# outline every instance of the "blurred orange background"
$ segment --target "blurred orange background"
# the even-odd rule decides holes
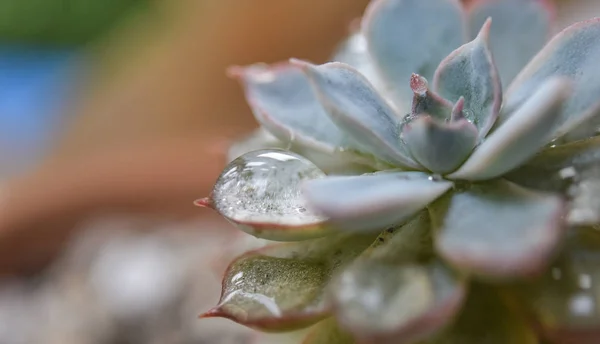
[[[211,244],[224,245],[223,238],[237,236],[235,230],[213,214],[193,208],[192,201],[209,193],[213,183],[225,164],[225,153],[229,144],[256,126],[237,83],[224,75],[227,66],[276,61],[294,57],[320,62],[326,61],[338,42],[347,34],[350,23],[361,15],[369,0],[260,0],[180,1],[154,0],[142,11],[138,11],[124,19],[99,38],[77,47],[66,72],[70,81],[66,99],[53,123],[49,140],[44,142],[44,154],[24,160],[10,142],[0,141],[6,148],[0,149],[0,172],[3,178],[0,195],[0,272],[5,278],[7,286],[23,283],[20,278],[40,278],[47,283],[68,283],[93,276],[94,259],[104,258],[99,248],[114,242],[128,242],[143,253],[148,245],[178,264],[189,264],[195,268],[181,269],[186,275],[192,271],[206,277]],[[600,2],[593,0],[560,0],[558,4],[558,29],[578,20],[600,14]],[[55,342],[79,342],[74,334],[82,329],[69,329],[57,335]],[[180,327],[167,338],[159,342],[184,343]],[[127,256],[118,256],[130,246],[122,246],[107,261],[121,263]],[[96,233],[81,244],[76,233],[89,231]],[[153,240],[169,241],[164,254]],[[63,328],[46,320],[45,332]],[[0,290],[0,324],[6,306]],[[218,289],[218,280],[210,280],[211,297]],[[171,257],[175,251],[185,252],[186,259]],[[71,315],[90,310],[73,306]],[[147,234],[168,232],[167,239]],[[118,342],[98,336],[98,343]],[[80,305],[72,296],[61,296],[65,300]],[[193,285],[202,286],[205,280],[194,279]],[[170,269],[174,266],[156,264],[156,268]],[[122,325],[111,323],[107,333]],[[111,318],[104,314],[105,318],[90,318],[95,322]],[[27,83],[25,79],[14,79],[13,83]],[[0,342],[5,343],[3,332],[0,328]]]

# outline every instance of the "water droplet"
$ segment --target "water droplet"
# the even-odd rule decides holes
[[[594,313],[595,307],[595,303],[592,297],[585,293],[581,293],[573,296],[569,303],[569,309],[572,314],[576,316],[588,316]]]
[[[464,108],[463,111],[463,116],[470,122],[476,125],[478,124],[477,121],[477,119],[472,110]]]
[[[559,175],[561,179],[572,179],[576,177],[577,176],[577,172],[575,168],[572,166],[561,169],[559,172]]]
[[[443,177],[439,174],[433,174],[428,177],[428,180],[433,181],[442,181],[443,179]]]
[[[592,285],[592,279],[590,275],[588,274],[582,274],[580,275],[579,276],[579,287],[583,289],[590,289]]]
[[[218,179],[213,190],[212,196],[215,207],[222,215],[236,222],[245,223],[271,223],[276,222],[282,225],[298,225],[322,221],[322,217],[308,210],[300,192],[301,188],[301,183],[307,180],[324,177],[326,175],[307,159],[294,153],[275,149],[266,149],[247,153],[231,162]]]

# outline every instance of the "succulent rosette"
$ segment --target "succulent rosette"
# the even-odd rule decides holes
[[[600,343],[600,233],[593,227],[600,223],[600,139],[595,136],[600,122],[600,18],[572,25],[546,43],[552,28],[553,5],[542,0],[502,0],[474,1],[467,9],[456,0],[374,0],[356,29],[330,63],[319,65],[293,59],[284,63],[231,68],[230,73],[242,82],[249,104],[262,129],[233,148],[238,156],[223,170],[210,197],[200,200],[251,235],[273,241],[287,241],[251,251],[234,260],[226,270],[220,304],[203,316],[221,316],[262,331],[287,331],[315,325],[305,343],[536,343],[543,338],[554,342]]]

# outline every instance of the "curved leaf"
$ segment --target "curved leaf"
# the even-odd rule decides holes
[[[489,43],[492,52],[498,69],[502,85],[508,86],[512,80],[543,46],[550,36],[555,9],[551,1],[545,0],[478,0],[469,8],[468,17],[469,27],[474,39],[477,32],[490,16],[494,22],[490,32]]]
[[[463,12],[460,3],[455,0],[378,0],[372,2],[365,13],[362,25],[362,29],[367,41],[369,50],[378,67],[381,75],[395,97],[397,103],[405,106],[410,103],[412,96],[410,88],[406,87],[412,74],[416,73],[428,79],[432,79],[435,69],[442,59],[464,42]]]
[[[332,122],[319,102],[306,76],[299,67],[285,62],[271,66],[260,64],[244,67],[233,67],[229,69],[229,74],[239,79],[244,88],[246,97],[257,120],[270,132],[285,143],[294,143],[331,153],[340,148],[348,148],[348,142],[345,138],[345,134]]]
[[[300,193],[300,184],[305,181],[325,177],[324,173],[308,160],[294,153],[281,150],[260,150],[245,154],[231,162],[224,170],[217,180],[210,198],[198,201],[198,205],[208,206],[215,209],[223,216],[250,234],[264,239],[290,241],[322,236],[328,234],[328,229],[325,225],[325,218],[307,209],[305,202]]]
[[[442,265],[438,263],[424,265],[418,264],[408,264],[400,265],[380,262],[372,260],[359,260],[343,271],[330,285],[330,293],[333,298],[335,312],[341,326],[363,342],[389,344],[415,343],[434,334],[447,325],[458,312],[467,292],[464,283]]]
[[[303,340],[302,344],[354,344],[355,342],[353,337],[349,334],[341,330],[336,322],[335,318],[328,318],[315,325],[311,330],[307,337]]]
[[[547,149],[539,154],[526,165],[505,176],[510,180],[531,188],[563,193],[570,199],[567,220],[570,225],[595,225],[600,224],[600,136]]]
[[[359,148],[383,160],[403,167],[414,168],[419,167],[410,157],[401,143],[399,137],[400,120],[394,111],[363,76],[351,67],[345,64],[333,62],[318,66],[305,62],[294,60],[294,63],[302,67],[307,74],[316,90],[318,96],[333,121],[346,132]]]
[[[515,290],[521,296],[520,305],[526,305],[533,314],[544,332],[552,341],[557,343],[590,344],[600,342],[600,271],[598,267],[600,263],[600,235],[597,229],[586,227],[572,230],[565,249],[560,259],[545,273],[543,277],[531,283],[518,286]]]
[[[555,195],[535,192],[505,181],[501,180],[478,185],[474,185],[465,190],[455,192],[439,200],[430,206],[431,218],[437,233],[436,244],[439,254],[459,269],[481,276],[495,278],[508,278],[528,276],[541,272],[555,252],[564,231],[564,221],[565,205],[561,198]]]
[[[544,83],[529,100],[520,107],[510,119],[498,128],[479,146],[475,150],[466,162],[455,172],[449,175],[450,178],[473,180],[485,180],[500,176],[524,163],[548,143],[556,123],[559,119],[563,103],[571,92],[569,79],[553,78]]]
[[[362,254],[361,258],[396,264],[406,262],[423,262],[431,259],[434,255],[434,251],[431,228],[431,223],[427,209],[423,210],[402,226],[390,228],[382,232],[368,249]]]
[[[352,32],[342,43],[334,54],[332,61],[344,63],[353,67],[368,79],[380,93],[384,94],[386,93],[386,89],[376,68],[373,60],[368,51],[366,38],[358,29],[357,32]]]
[[[505,108],[514,109],[523,103],[535,93],[537,89],[549,79],[558,76],[570,77],[574,82],[573,94],[561,111],[557,133],[558,137],[578,126],[588,118],[585,117],[594,115],[593,108],[597,106],[600,95],[600,66],[597,61],[600,60],[600,18],[594,19],[572,25],[553,38],[534,58],[516,78],[508,90],[505,99]],[[509,110],[500,117],[503,122],[512,115]]]
[[[336,235],[330,237],[297,243],[273,245],[246,253],[232,262],[224,274],[222,292],[219,304],[200,317],[223,317],[253,328],[266,331],[287,331],[308,326],[321,320],[329,315],[329,307],[324,298],[324,289],[328,282],[331,274],[337,269],[360,254],[373,240],[373,235]]]
[[[440,122],[426,115],[422,115],[403,126],[402,138],[408,147],[414,159],[427,169],[435,173],[447,173],[456,170],[467,158],[477,143],[477,129],[472,123],[465,119],[448,122]]]
[[[317,212],[326,216],[337,227],[342,230],[353,231],[376,231],[399,225],[415,214],[452,187],[452,182],[446,181],[437,181],[422,172],[389,172],[358,176],[351,176],[331,177],[307,182],[303,187],[304,195],[309,205],[313,207]]]
[[[462,46],[453,52],[441,62],[435,73],[434,82],[434,90],[445,98],[455,102],[464,96],[464,111],[471,114],[468,118],[474,122],[478,129],[480,138],[484,137],[491,128],[497,118],[502,102],[502,86],[488,45],[489,31],[492,20],[488,20],[483,26],[478,36],[472,41]]]
[[[538,344],[538,340],[535,334],[525,321],[521,315],[510,307],[499,292],[486,286],[475,283],[471,283],[468,296],[459,317],[453,325],[434,339],[426,341],[427,344],[515,344]]]

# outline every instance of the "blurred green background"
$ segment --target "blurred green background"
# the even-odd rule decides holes
[[[11,42],[59,45],[76,45],[86,43],[99,37],[120,20],[148,5],[149,0],[0,0],[0,41]]]

